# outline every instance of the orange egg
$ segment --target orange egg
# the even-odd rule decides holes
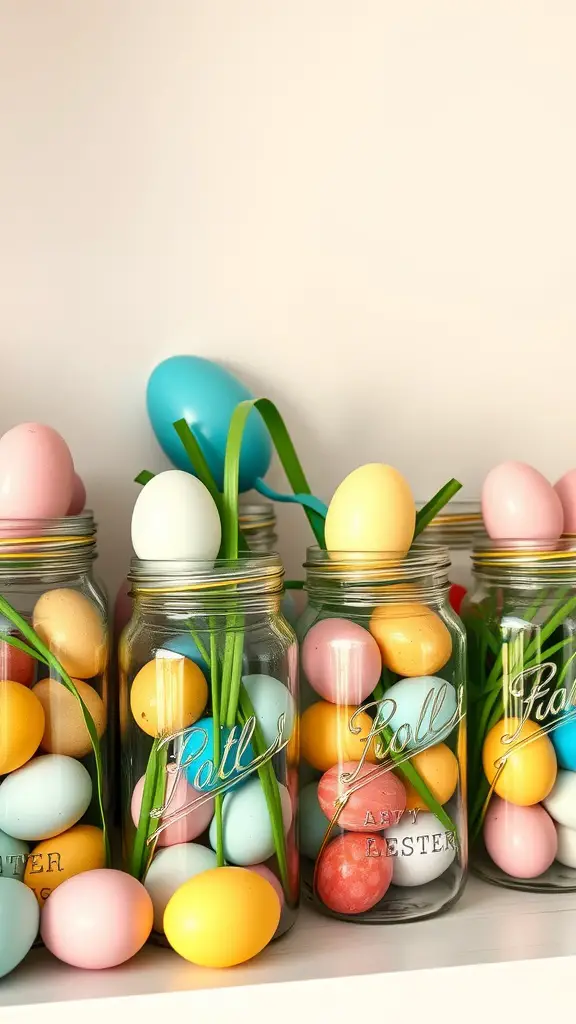
[[[0,684],[0,777],[21,767],[34,755],[42,739],[45,721],[43,708],[39,700],[28,687],[20,683],[4,679]]]
[[[406,603],[407,604],[384,605],[375,609],[370,620],[369,629],[377,643],[385,666],[402,677],[413,677],[433,675],[446,664],[452,654],[452,642],[449,630],[436,612],[422,604]]]
[[[69,878],[80,873],[105,867],[105,849],[102,829],[89,825],[77,825],[58,835],[42,841],[34,847],[28,857],[23,882],[34,891],[41,907],[52,891]]]
[[[310,706],[302,716],[300,726],[300,749],[302,758],[317,770],[324,772],[338,763],[353,761],[360,761],[366,749],[366,742],[371,730],[373,723],[369,715],[354,706],[338,705],[324,701],[318,701]],[[376,763],[373,741],[366,757],[367,762]],[[350,721],[355,714],[354,723]]]
[[[135,721],[144,732],[153,737],[175,733],[187,728],[200,718],[208,699],[208,686],[201,669],[192,661],[181,656],[167,656],[169,652],[163,652],[164,656],[151,660],[137,674],[133,682],[130,694],[130,705]]]
[[[103,618],[97,606],[82,593],[65,587],[46,591],[38,600],[33,611],[33,627],[40,638],[58,660],[66,672],[74,678],[89,679],[103,672],[107,661],[107,636]]]
[[[494,791],[504,800],[520,806],[530,806],[541,802],[547,797],[553,788],[557,773],[557,763],[554,748],[548,736],[542,733],[541,727],[528,719],[521,726],[519,718],[507,718],[500,721],[490,730],[484,742],[482,757],[484,771],[490,785],[495,782]]]
[[[411,763],[436,800],[443,805],[451,798],[455,791],[458,780],[459,771],[457,758],[447,745],[442,742],[426,749],[412,757]],[[412,785],[407,779],[403,777],[407,799],[406,806],[407,810],[427,810],[427,805]]]
[[[42,749],[50,753],[82,758],[91,752],[92,745],[79,701],[58,679],[42,679],[34,686],[32,691],[42,704],[45,716],[45,726],[41,744]],[[106,727],[106,709],[102,699],[93,687],[77,678],[74,682],[79,694],[92,718],[99,738],[103,735]]]

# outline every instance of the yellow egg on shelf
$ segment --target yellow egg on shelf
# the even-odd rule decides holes
[[[548,736],[543,734],[540,726],[529,720],[522,723],[520,719],[512,717],[500,720],[488,733],[484,742],[482,754],[483,768],[488,781],[498,796],[511,803],[521,806],[530,806],[541,802],[547,797],[553,788],[557,773],[557,763],[554,748]]]
[[[10,773],[24,765],[36,752],[40,744],[44,730],[45,721],[43,708],[37,697],[27,686],[10,680],[1,680],[0,685],[0,776]]]
[[[317,771],[325,772],[336,764],[352,761],[360,761],[365,753],[368,739],[373,723],[369,715],[355,706],[338,705],[324,701],[317,701],[303,713],[300,724],[300,756]],[[370,745],[365,760],[371,763],[376,763],[376,757],[373,740]]]
[[[144,732],[153,737],[175,733],[186,729],[200,718],[208,700],[208,686],[202,670],[190,659],[164,651],[162,655],[148,662],[138,673],[133,681],[130,693],[130,704],[134,720]]]
[[[458,782],[459,771],[457,758],[447,745],[443,743],[439,743],[422,751],[411,758],[411,763],[436,800],[443,806],[453,796]],[[407,779],[402,778],[406,791],[406,810],[428,810],[426,803]]]
[[[43,751],[50,753],[82,758],[92,751],[91,741],[79,701],[59,680],[47,678],[41,680],[31,689],[44,708],[45,724],[41,745]],[[79,679],[73,679],[79,694],[92,718],[99,738],[103,736],[106,726],[106,709],[102,699],[93,687]]]
[[[433,609],[418,603],[385,604],[376,608],[371,617],[369,624],[369,630],[377,643],[385,666],[402,677],[414,677],[434,675],[448,662],[452,652],[452,639],[447,626]]]
[[[89,825],[76,825],[66,831],[52,838],[44,840],[34,847],[28,857],[23,882],[34,891],[41,907],[52,891],[65,881],[75,875],[105,867],[105,849],[102,829]]]
[[[59,661],[66,672],[74,678],[88,679],[101,674],[106,666],[108,649],[106,629],[103,618],[97,606],[82,593],[68,588],[59,588],[46,591],[37,601],[33,611],[33,627],[42,641]]]
[[[378,462],[359,467],[348,475],[336,489],[329,506],[325,523],[325,538],[328,551],[353,553],[378,552],[393,553],[403,557],[407,552],[413,540],[416,513],[414,499],[409,485],[403,476],[393,467]]]

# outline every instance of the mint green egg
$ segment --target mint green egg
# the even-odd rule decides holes
[[[28,844],[21,840],[15,838],[0,830],[0,877],[4,877],[15,878],[21,881],[23,879],[26,862],[29,852]]]
[[[300,851],[310,859],[315,860],[320,850],[330,823],[320,807],[317,794],[318,790],[318,782],[311,782],[300,790],[299,802]],[[332,836],[337,835],[339,830],[333,830]]]
[[[38,933],[39,921],[39,907],[35,894],[24,883],[13,878],[0,877],[0,978],[9,973],[23,960],[31,948]]]

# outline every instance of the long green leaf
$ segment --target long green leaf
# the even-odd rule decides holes
[[[430,500],[417,512],[414,539],[420,534],[441,511],[462,487],[462,484],[455,479],[450,479]]]

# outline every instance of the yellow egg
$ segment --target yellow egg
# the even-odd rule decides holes
[[[411,757],[411,763],[436,800],[443,805],[451,798],[455,791],[457,785],[459,771],[457,758],[447,745],[443,743],[439,743]],[[416,809],[427,810],[427,805],[407,779],[402,777],[406,792],[406,810],[412,810]]]
[[[430,608],[419,603],[383,605],[375,609],[370,620],[369,629],[377,643],[385,666],[402,677],[412,677],[433,675],[446,664],[452,654],[452,642],[450,632],[440,617]]]
[[[549,795],[555,783],[557,772],[557,763],[554,748],[548,736],[542,733],[540,726],[529,720],[520,725],[520,718],[508,718],[500,721],[490,730],[484,742],[482,757],[484,771],[490,785],[497,779],[494,789],[497,795],[508,802],[522,806],[530,806],[541,802]],[[506,759],[501,772],[497,763],[504,755]],[[512,737],[511,742],[502,742],[502,737]]]
[[[36,603],[33,613],[33,627],[39,636],[69,675],[75,678],[89,679],[103,672],[107,661],[107,634],[102,616],[96,605],[81,593],[70,589],[60,588],[46,591]]]
[[[175,733],[187,728],[200,718],[208,699],[208,687],[201,669],[188,658],[176,657],[158,657],[147,663],[138,673],[133,682],[130,695],[130,706],[135,720],[142,730],[153,737]]]
[[[31,690],[23,684],[4,679],[0,684],[0,776],[13,771],[25,764],[35,753],[40,743],[44,730],[44,713],[41,703]]]
[[[374,463],[362,466],[350,473],[336,489],[329,506],[325,523],[325,537],[327,550],[337,552],[388,552],[404,556],[412,543],[415,526],[415,503],[410,487],[402,475],[394,468],[384,464]]]
[[[372,720],[366,712],[361,711],[355,706],[336,705],[325,701],[319,701],[311,705],[303,714],[300,723],[300,750],[302,758],[319,771],[326,771],[338,763],[361,760],[366,748],[366,742],[373,724]],[[365,760],[371,763],[376,763],[373,741]],[[351,717],[357,713],[355,718],[351,728]]]
[[[232,967],[255,957],[272,939],[279,923],[281,907],[279,898],[273,887],[265,878],[245,868],[223,867],[204,871],[183,884],[169,900],[164,915],[164,930],[169,943],[184,959],[201,966],[213,968]]]
[[[88,871],[105,867],[105,852],[103,832],[99,828],[89,825],[77,825],[58,835],[41,842],[34,847],[28,857],[23,882],[34,891],[41,907],[52,891],[65,881],[75,875]]]
[[[32,692],[37,696],[44,710],[45,726],[41,744],[43,750],[49,753],[81,758],[92,752],[92,745],[79,702],[76,698],[60,681],[53,679],[42,679],[33,688]],[[80,679],[73,680],[93,720],[98,736],[102,736],[106,727],[106,709],[103,701],[94,688]]]

